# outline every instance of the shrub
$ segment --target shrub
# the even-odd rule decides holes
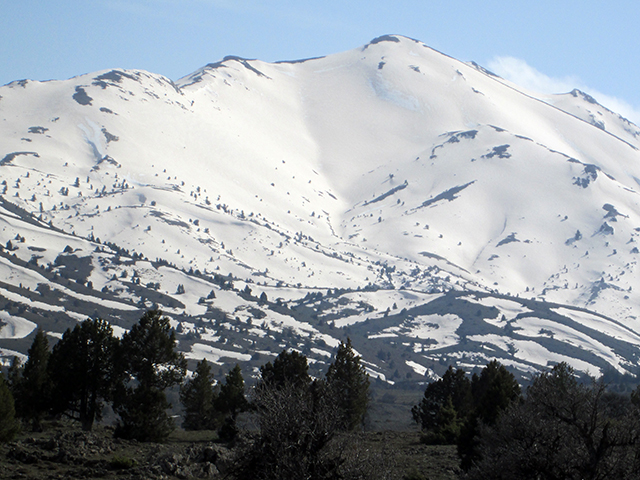
[[[122,456],[114,456],[110,462],[110,468],[117,470],[121,470],[130,469],[136,466],[137,464],[136,460],[128,457]]]

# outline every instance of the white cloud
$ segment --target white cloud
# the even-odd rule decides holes
[[[488,68],[498,75],[514,83],[530,90],[542,93],[565,93],[577,88],[587,93],[593,97],[601,104],[640,126],[640,108],[635,107],[623,100],[603,93],[589,87],[577,76],[569,76],[558,78],[550,77],[530,66],[524,60],[512,57],[494,57],[488,64]]]
[[[579,87],[580,80],[576,77],[552,78],[540,72],[526,63],[524,60],[512,57],[495,57],[488,63],[488,68],[495,73],[512,82],[528,89],[543,93],[565,93]]]

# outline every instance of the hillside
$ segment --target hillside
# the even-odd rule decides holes
[[[552,363],[566,361],[582,372],[638,373],[640,284],[637,239],[640,234],[640,129],[578,90],[562,95],[543,95],[521,89],[473,63],[463,63],[404,36],[382,36],[359,49],[315,59],[275,63],[227,57],[174,82],[151,72],[112,69],[53,82],[17,81],[0,88],[0,245],[0,353],[4,359],[26,352],[36,324],[56,337],[80,319],[97,315],[112,321],[120,333],[131,326],[146,308],[159,307],[170,316],[180,336],[180,348],[192,359],[206,358],[221,366],[241,362],[248,373],[288,346],[306,353],[317,372],[323,370],[338,342],[350,336],[373,376],[387,383],[420,382],[439,374],[451,363],[471,369],[495,357],[524,378]]]

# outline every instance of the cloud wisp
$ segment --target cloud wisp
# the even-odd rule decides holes
[[[577,88],[587,93],[593,97],[601,104],[640,126],[640,109],[619,98],[605,94],[588,86],[577,76],[569,76],[558,78],[548,76],[528,64],[524,60],[512,57],[499,56],[493,58],[488,64],[488,68],[498,75],[514,83],[530,90],[546,94],[559,93],[565,93]]]

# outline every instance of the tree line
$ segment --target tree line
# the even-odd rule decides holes
[[[167,317],[157,310],[150,310],[121,339],[116,338],[108,321],[91,318],[66,331],[51,350],[45,332],[37,331],[23,366],[16,360],[8,370],[6,380],[0,372],[0,441],[10,440],[24,424],[39,431],[46,417],[65,415],[78,421],[84,430],[91,430],[108,403],[117,416],[114,435],[144,441],[163,441],[175,427],[166,395],[168,388],[179,388],[184,430],[217,430],[221,440],[234,441],[239,436],[238,416],[245,411],[254,419],[255,430],[241,432],[244,440],[238,443],[232,474],[237,479],[296,479],[373,478],[347,456],[353,439],[347,434],[364,426],[369,400],[369,378],[350,340],[340,344],[323,378],[310,377],[307,357],[296,351],[282,351],[274,360],[261,366],[256,384],[247,395],[241,369],[237,364],[216,385],[209,362],[201,360],[187,380],[185,355],[176,352],[176,337]],[[428,384],[421,400],[410,413],[422,430],[424,443],[457,445],[464,479],[640,479],[640,386],[628,396],[610,391],[603,380],[581,381],[570,366],[562,362],[550,370],[536,375],[524,392],[513,375],[495,359],[470,377],[463,369],[450,367],[441,378]]]
[[[465,479],[531,479],[539,480],[568,479],[640,479],[640,386],[629,395],[611,392],[604,381],[591,378],[581,382],[575,371],[566,363],[560,363],[548,371],[535,375],[524,395],[513,375],[494,359],[478,374],[469,377],[463,369],[449,368],[442,378],[427,385],[422,400],[412,408],[412,416],[424,432],[423,442],[437,444],[456,444]]]
[[[198,363],[191,378],[186,379],[187,362],[183,354],[176,351],[176,336],[168,318],[158,310],[149,310],[121,339],[115,338],[111,325],[104,319],[88,319],[67,330],[51,350],[44,331],[37,331],[23,366],[16,357],[8,370],[6,381],[0,372],[0,442],[12,438],[20,427],[19,419],[36,431],[41,430],[44,418],[64,415],[79,422],[83,430],[89,431],[101,417],[105,406],[109,404],[117,416],[114,434],[119,437],[148,441],[164,441],[175,427],[169,412],[171,406],[166,396],[166,390],[178,386],[183,410],[182,428],[217,430],[220,438],[230,440],[238,434],[236,420],[241,412],[248,411],[254,414],[260,427],[260,448],[269,449],[278,444],[268,433],[276,415],[293,408],[305,417],[295,419],[296,424],[290,434],[306,438],[307,446],[317,453],[336,432],[352,430],[363,424],[368,402],[368,376],[349,340],[339,345],[334,361],[329,366],[325,378],[313,379],[309,376],[307,357],[295,351],[284,351],[260,368],[260,377],[252,393],[247,397],[241,369],[238,365],[229,371],[223,382],[215,384],[210,364],[204,359]],[[324,432],[319,438],[317,428],[321,423]]]
[[[119,339],[115,337],[108,321],[99,318],[86,320],[67,330],[51,350],[46,335],[42,330],[38,330],[28,351],[28,358],[22,366],[17,356],[8,371],[7,385],[14,400],[16,416],[31,426],[32,431],[41,431],[44,417],[66,416],[79,421],[83,430],[90,431],[96,421],[101,419],[105,404],[109,403],[118,417],[115,433],[119,437],[143,440],[162,440],[172,429],[172,422],[167,410],[170,406],[165,393],[166,389],[180,384],[185,378],[187,363],[183,355],[175,351],[176,337],[167,317],[156,309],[145,313],[135,325]]]

